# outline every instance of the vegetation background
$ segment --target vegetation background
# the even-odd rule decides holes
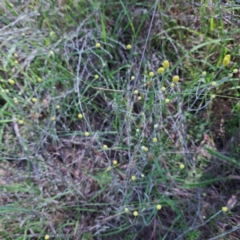
[[[240,233],[240,170],[240,101],[239,97],[240,29],[240,1],[198,0],[194,1],[160,0],[141,1],[133,0],[108,1],[104,0],[2,0],[0,4],[0,125],[0,239],[8,240],[59,239],[79,240],[102,239],[166,239],[185,239],[189,240],[206,239],[239,239]]]

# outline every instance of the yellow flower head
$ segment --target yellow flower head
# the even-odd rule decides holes
[[[36,98],[32,98],[32,102],[34,103],[38,101],[37,100]]]
[[[129,51],[132,47],[129,43],[126,47]]]
[[[124,210],[126,213],[130,211],[128,210],[130,209],[126,208]]]
[[[138,98],[139,102],[142,98],[140,95]]]
[[[23,120],[19,120],[18,123],[22,125],[24,122]]]
[[[131,79],[132,81],[135,80],[135,76],[131,76]]]
[[[155,143],[158,141],[156,137],[155,138],[154,137],[152,141]]]
[[[152,72],[149,72],[149,77],[153,77],[154,76],[154,72],[150,71]]]
[[[56,109],[60,109],[60,105],[56,105]]]
[[[24,32],[20,35],[25,36],[25,33]]]
[[[136,181],[136,176],[132,176],[131,179],[132,181]]]
[[[175,83],[177,83],[179,80],[180,79],[178,75],[174,75],[176,76],[173,76],[172,81]]]
[[[223,208],[222,206],[222,211],[225,212],[229,211],[228,210],[228,208],[224,206]]]
[[[110,166],[108,166],[106,170],[107,171],[109,171],[113,168]]]
[[[138,212],[136,211],[134,211],[133,214],[133,216],[137,217],[138,216]]]
[[[45,235],[44,240],[49,240],[50,238],[50,236],[49,235]]]
[[[233,73],[238,73],[238,69],[233,69]]]
[[[57,119],[54,117],[52,117],[51,120],[54,121]]]
[[[164,86],[161,88],[162,92],[165,92],[166,90],[166,88]]]
[[[141,174],[141,177],[144,178],[146,176],[143,174]]]
[[[135,94],[137,95],[139,92],[138,90],[135,90],[134,93]]]
[[[166,98],[165,101],[165,103],[169,103],[170,101],[170,99]]]
[[[118,161],[117,163],[117,160],[113,160],[112,163],[113,161],[113,165],[117,165]]]
[[[83,115],[82,114],[78,114],[78,118],[81,119],[83,118]]]
[[[96,78],[94,79],[98,79],[99,77],[100,76],[96,74],[94,77]]]
[[[202,75],[204,78],[207,74],[207,72],[205,71],[204,72],[203,70]]]
[[[184,169],[185,168],[184,164],[180,164],[179,168],[182,169]]]
[[[228,66],[230,62],[230,58],[226,57],[225,56],[222,63],[224,66]]]
[[[174,83],[171,83],[170,86],[173,87],[175,86]]]
[[[162,65],[164,66],[162,67],[166,68],[164,69],[169,68],[170,64],[168,60],[164,60]]]
[[[18,54],[16,53],[14,53],[14,57],[18,57]]]
[[[231,56],[232,55],[228,54],[223,58],[228,58],[229,60],[230,62],[231,60]]]
[[[101,46],[101,44],[100,43],[96,43],[95,47],[98,48],[102,47]]]
[[[103,145],[103,149],[106,150],[108,149],[108,146],[107,145]]]
[[[37,79],[38,82],[42,82],[42,79],[40,78]]]
[[[14,103],[16,103],[17,105],[18,101],[18,100],[15,96],[13,99]]]
[[[9,84],[14,85],[15,83],[15,81],[11,79],[9,79],[8,82]]]
[[[157,205],[156,206],[157,210],[161,210],[162,206],[159,204]]]
[[[216,86],[217,84],[215,81],[211,83],[212,86]]]
[[[164,72],[164,68],[163,67],[159,67],[161,68],[158,68],[157,72],[160,74]]]
[[[16,61],[15,59],[14,64],[18,64],[19,63],[17,59]]]
[[[85,132],[85,136],[87,137],[91,134],[89,132]]]

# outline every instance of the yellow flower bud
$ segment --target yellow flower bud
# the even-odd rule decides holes
[[[224,206],[223,208],[222,206],[222,211],[225,212],[229,211],[228,210],[228,208]]]
[[[149,75],[149,77],[153,77],[154,76],[154,72],[150,72]]]
[[[138,212],[136,211],[134,211],[133,214],[136,218],[138,216]]]
[[[171,100],[167,98],[166,100],[165,98],[165,103],[169,103],[170,101]]]
[[[81,119],[83,118],[83,115],[82,114],[78,114],[78,118]]]
[[[168,60],[164,60],[163,64],[162,64],[165,69],[168,68],[169,68],[170,64]]]
[[[9,84],[14,85],[15,83],[15,81],[11,79],[9,79],[8,82]]]
[[[180,78],[179,77],[178,75],[175,75],[172,79],[173,82],[176,83],[178,82]]]
[[[131,179],[132,181],[136,181],[136,176],[132,176]]]
[[[162,206],[159,204],[157,205],[156,206],[157,210],[161,210]]]
[[[36,98],[32,98],[32,102],[34,103],[38,101],[37,100]]]
[[[135,80],[135,76],[131,76],[131,79],[132,81]]]
[[[103,145],[103,149],[106,150],[108,149],[108,146],[107,145]]]
[[[89,132],[85,132],[85,136],[87,137],[91,134]]]
[[[158,68],[157,72],[160,74],[164,72],[164,68],[163,67],[159,67],[161,68]]]
[[[158,141],[156,137],[155,138],[154,137],[152,141],[155,143]]]
[[[132,48],[130,44],[129,44],[125,47],[129,50]]]
[[[113,160],[112,163],[113,161],[113,165],[117,165],[118,161],[117,163],[117,160]]]
[[[224,66],[228,66],[230,62],[230,58],[225,57],[223,60],[223,62],[222,62]]]
[[[180,164],[179,168],[182,169],[184,169],[185,168],[184,164]]]
[[[96,43],[95,47],[98,48],[102,47],[101,46],[101,44],[100,43]]]

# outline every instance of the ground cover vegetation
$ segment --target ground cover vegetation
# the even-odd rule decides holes
[[[240,175],[240,114],[239,84],[240,44],[240,5],[238,1],[199,0],[195,1],[148,1],[46,0],[36,0],[12,1],[2,0],[0,6],[0,167],[0,238],[8,240],[59,239],[125,239],[185,239],[189,240],[204,239],[240,239],[240,207],[239,203]]]

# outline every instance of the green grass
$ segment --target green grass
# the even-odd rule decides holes
[[[214,7],[204,1],[185,2],[175,1],[153,1],[149,2],[123,1],[47,1],[33,0],[23,4],[5,1],[0,8],[0,54],[1,58],[0,73],[0,191],[0,239],[44,239],[47,234],[52,239],[207,239],[237,239],[239,232],[237,217],[239,213],[238,203],[231,200],[239,198],[238,181],[239,169],[239,71],[240,54],[239,43],[240,27],[237,18],[240,12],[240,5],[230,1],[226,4],[213,1]],[[171,64],[162,74],[157,73],[165,59]],[[223,60],[227,54],[231,55],[230,63],[224,67]],[[173,84],[172,77],[179,75],[180,81]],[[221,211],[224,206],[229,207],[227,212]],[[132,49],[126,49],[129,43]],[[137,210],[137,216],[132,215]]]

